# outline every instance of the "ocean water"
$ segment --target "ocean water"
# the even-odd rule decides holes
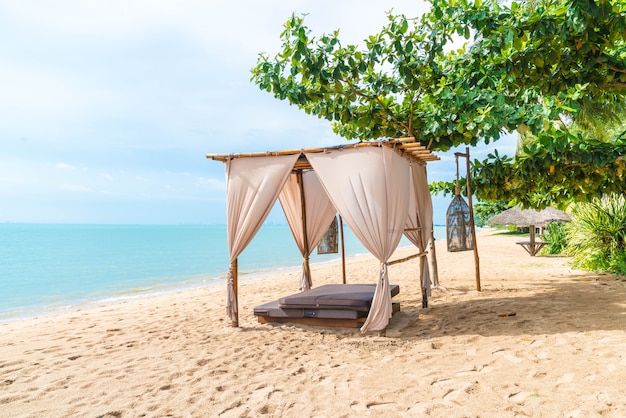
[[[229,264],[225,226],[188,225],[85,225],[51,224],[6,224],[0,224],[0,320],[8,320],[49,314],[86,305],[194,287],[223,283]],[[287,225],[264,225],[250,244],[239,257],[240,280],[268,270],[299,267],[302,259]],[[346,226],[344,230],[346,256],[352,256],[368,252]],[[315,250],[310,258],[312,263],[340,260],[340,254],[318,255]],[[435,227],[435,238],[445,237],[445,228]],[[411,245],[404,237],[401,246]]]

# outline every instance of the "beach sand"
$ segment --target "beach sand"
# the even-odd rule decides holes
[[[417,274],[419,261],[415,259],[389,268],[391,282],[399,284],[401,309],[391,320],[385,338],[374,333],[361,335],[358,329],[258,324],[252,307],[298,291],[299,271],[281,271],[240,282],[240,328],[232,328],[225,312],[225,285],[215,286],[140,299],[41,318],[23,320],[0,325],[0,417],[358,417],[626,417],[626,283],[623,278],[571,270],[566,257],[530,256],[515,242],[521,238],[497,233],[488,229],[478,235],[482,292],[475,291],[474,252],[447,253],[444,240],[437,241],[437,258],[441,288],[434,289],[428,308],[422,309]],[[350,257],[347,264],[348,283],[374,283],[379,265],[371,256]],[[341,282],[341,270],[339,262],[312,266],[314,285]],[[414,251],[402,248],[393,258],[404,257]]]

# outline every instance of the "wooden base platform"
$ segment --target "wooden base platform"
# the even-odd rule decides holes
[[[314,326],[359,328],[366,322],[366,317],[362,317],[354,319],[339,319],[323,318],[301,317],[281,317],[261,316],[257,316],[259,323],[296,323]],[[395,301],[392,305],[392,315],[400,311],[400,304]]]

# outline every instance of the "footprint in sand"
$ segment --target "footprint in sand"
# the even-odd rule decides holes
[[[514,393],[509,395],[509,400],[516,403],[522,403],[532,394],[529,392],[521,391],[523,392]]]
[[[573,381],[574,377],[574,373],[566,373],[557,381],[557,385],[565,384],[570,383]]]

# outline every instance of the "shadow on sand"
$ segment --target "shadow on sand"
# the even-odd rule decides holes
[[[560,333],[626,329],[626,279],[613,276],[601,276],[590,274],[572,276],[571,281],[551,280],[539,284],[533,283],[532,290],[524,289],[488,289],[478,292],[467,289],[451,289],[436,291],[448,293],[445,298],[454,300],[441,303],[436,300],[437,293],[427,309],[420,309],[420,299],[408,299],[403,305],[403,311],[393,318],[389,328],[397,338],[428,338],[458,335],[479,335],[483,336],[556,334]],[[521,296],[514,296],[517,291]]]

